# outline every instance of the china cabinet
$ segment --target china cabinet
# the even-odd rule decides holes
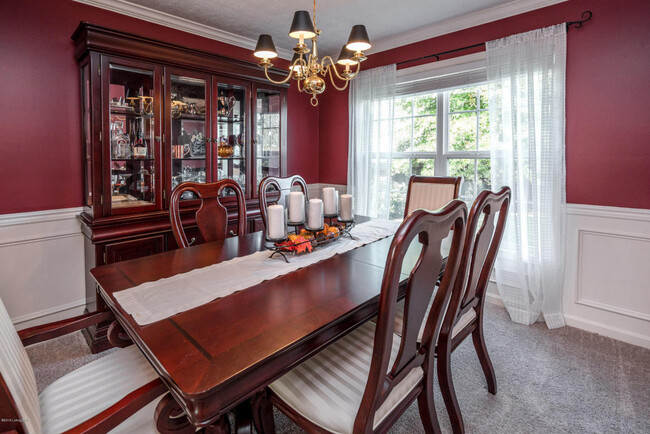
[[[249,231],[261,230],[262,225],[257,196],[257,187],[263,176],[286,176],[286,114],[287,86],[270,85],[259,67],[253,63],[177,46],[82,22],[73,35],[76,56],[80,69],[83,161],[84,173],[84,210],[79,217],[85,241],[87,311],[105,308],[88,271],[94,267],[162,252],[177,248],[171,229],[169,217],[169,196],[174,187],[183,181],[208,182],[226,178],[234,179],[243,189],[247,203],[247,227]],[[183,198],[183,219],[188,235],[202,242],[192,216],[199,201],[189,191]],[[94,352],[107,348],[106,324],[86,329],[86,337]],[[232,192],[225,192],[223,204],[235,206]],[[236,227],[236,214],[230,216],[229,226]]]

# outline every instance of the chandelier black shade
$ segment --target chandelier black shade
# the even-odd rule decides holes
[[[274,58],[278,56],[278,54],[271,36],[267,34],[263,34],[259,36],[257,44],[255,50],[254,55],[259,58]]]
[[[275,45],[273,42],[273,38],[269,35],[261,35],[257,40],[257,44],[255,47],[255,57],[258,57],[262,59],[273,59],[274,57],[278,57],[278,50],[275,49]]]
[[[290,37],[298,39],[302,36],[305,39],[313,38],[316,34],[314,26],[309,12],[304,10],[300,10],[295,12],[289,33]]]
[[[361,51],[367,50],[371,47],[370,40],[366,29],[364,25],[354,25],[351,30],[346,47],[351,50],[356,52]]]
[[[359,62],[353,58],[354,54],[354,52],[346,47],[347,46],[343,46],[339,55],[337,62],[338,64],[348,66],[355,65]]]

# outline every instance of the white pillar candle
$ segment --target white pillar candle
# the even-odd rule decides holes
[[[324,226],[323,205],[323,201],[320,199],[310,199],[308,206],[308,214],[307,227],[311,229],[319,229]]]
[[[349,194],[344,194],[340,196],[340,209],[339,216],[342,221],[349,221],[353,220],[353,196]]]
[[[288,208],[289,222],[300,223],[304,222],[305,218],[305,210],[304,193],[296,191],[289,193]]]
[[[324,210],[325,215],[334,215],[338,214],[338,204],[336,191],[334,187],[327,187],[322,189],[323,202]]]
[[[267,206],[267,237],[270,239],[282,239],[286,236],[285,232],[284,217],[285,217],[284,206],[278,204]]]

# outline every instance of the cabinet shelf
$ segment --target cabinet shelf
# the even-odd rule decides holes
[[[203,161],[207,158],[204,156],[202,157],[192,157],[172,158],[173,161]]]
[[[217,120],[218,123],[237,124],[245,122],[244,121],[244,119],[235,120],[233,119],[221,117],[218,117]]]
[[[152,161],[155,159],[151,157],[147,157],[145,158],[111,158],[111,161]]]
[[[134,113],[130,107],[120,107],[110,106],[110,114],[123,115],[136,118],[150,119],[154,117],[153,113],[151,114],[138,114]]]
[[[190,120],[205,121],[205,114],[198,114],[180,113],[182,114],[178,117],[172,116],[172,121],[179,120]]]

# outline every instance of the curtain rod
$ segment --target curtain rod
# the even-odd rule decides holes
[[[396,65],[404,64],[431,58],[435,57],[437,62],[440,60],[440,56],[456,52],[478,47],[484,46],[485,42],[476,44],[463,47],[442,52],[428,55],[413,59],[402,61],[397,63]],[[589,21],[592,17],[592,11],[586,11],[581,14],[582,20],[568,22],[566,23],[567,31],[572,25],[576,28],[580,28],[585,22]]]

